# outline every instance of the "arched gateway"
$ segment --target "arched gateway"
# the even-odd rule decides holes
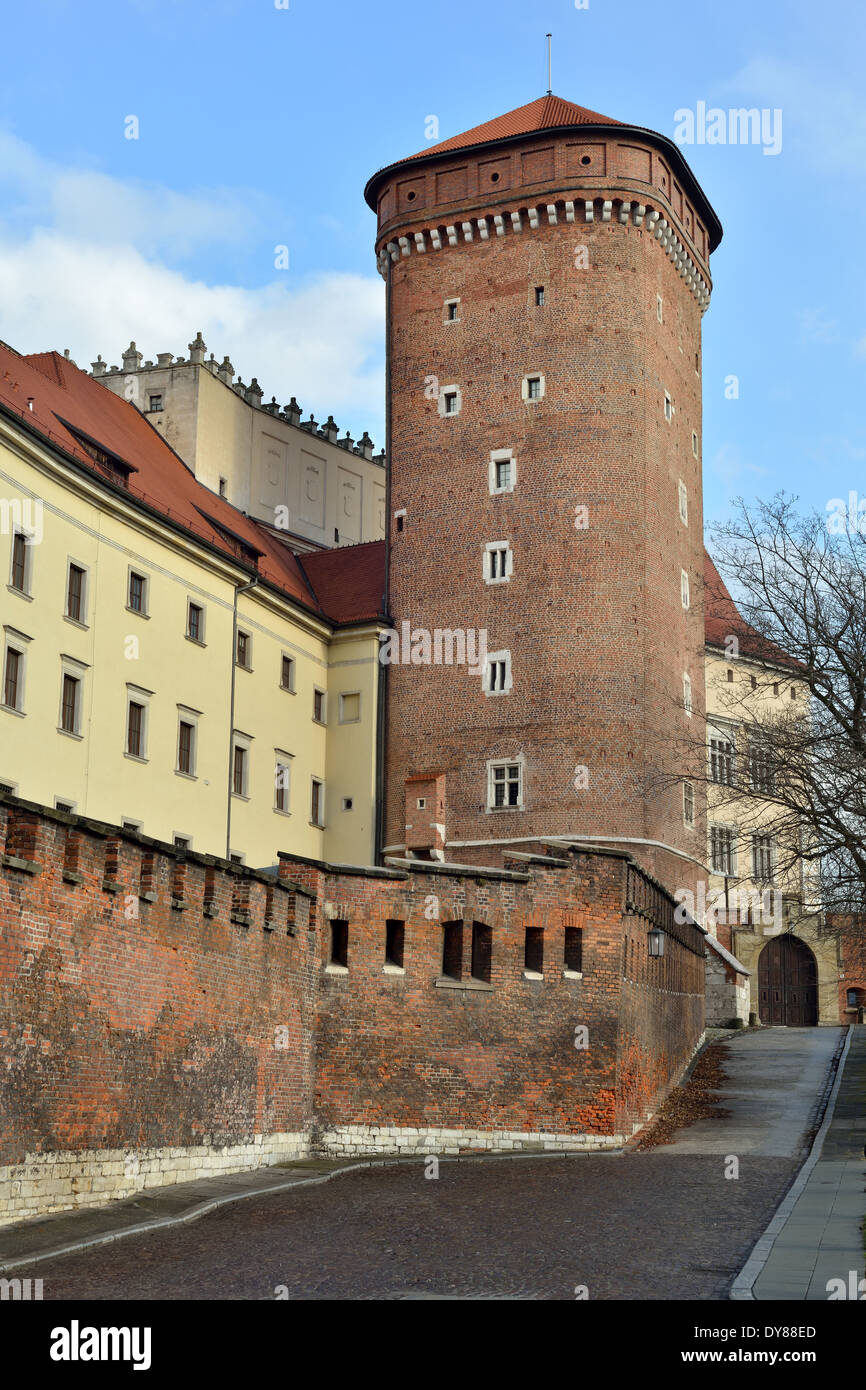
[[[817,965],[814,954],[804,942],[789,934],[784,934],[770,940],[761,953],[758,965],[759,1017],[762,1024],[793,1026],[815,1026],[818,1021]]]

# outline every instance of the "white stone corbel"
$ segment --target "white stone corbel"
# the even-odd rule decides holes
[[[450,246],[456,246],[458,243],[458,237],[455,225],[450,225],[445,228]]]
[[[656,228],[656,225],[660,217],[660,213],[654,209],[647,214],[646,219],[648,230],[654,232]]]
[[[441,234],[438,228],[432,228],[430,232],[431,243],[434,250],[440,250],[442,245]]]
[[[471,222],[465,220],[462,224],[462,228],[465,240],[468,243],[473,241],[473,230]]]
[[[608,222],[611,220],[612,204],[612,200],[604,200],[602,210],[602,222]]]
[[[489,240],[489,231],[487,219],[486,217],[477,218],[477,224],[480,237],[483,241]]]
[[[639,227],[642,225],[646,211],[645,205],[637,204],[633,206],[633,222],[635,226]]]
[[[585,220],[589,223],[594,221],[594,203],[590,200],[585,200]]]
[[[399,248],[396,242],[391,241],[387,245],[387,251],[390,255],[391,261],[395,263],[399,260],[400,256]]]
[[[527,209],[530,228],[533,229],[537,229],[539,225],[539,216],[537,207],[530,207]]]
[[[424,234],[421,230],[414,234],[414,238],[417,251],[421,253],[426,253],[426,246]]]
[[[575,223],[575,210],[573,201],[566,201],[565,204],[566,219],[567,223]]]
[[[522,232],[522,222],[519,210],[514,210],[510,215],[514,232]]]
[[[401,253],[405,257],[409,257],[411,250],[411,248],[408,237],[404,236],[399,236],[398,241]]]
[[[548,204],[547,207],[548,221],[549,225],[557,225],[557,212],[555,204]]]
[[[493,216],[493,220],[497,236],[501,237],[505,235],[505,228],[503,216],[500,213]]]
[[[663,217],[657,224],[655,230],[656,238],[660,241],[662,241],[668,229],[668,225],[665,219]]]
[[[620,206],[619,217],[620,224],[627,225],[632,204],[629,202],[622,202]]]

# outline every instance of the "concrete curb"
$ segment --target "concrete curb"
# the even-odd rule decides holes
[[[623,1156],[623,1148],[597,1151],[555,1150],[480,1153],[457,1155],[430,1155],[402,1156],[357,1161],[313,1177],[290,1178],[266,1187],[257,1187],[216,1196],[194,1204],[181,1213],[150,1218],[132,1225],[122,1226],[18,1257],[0,1261],[0,1274],[19,1268],[107,1244],[130,1236],[139,1235],[193,1222],[221,1207],[252,1198],[268,1196],[298,1188],[323,1184],[344,1174],[369,1168],[402,1165],[414,1162],[424,1162],[427,1157],[434,1156],[442,1163],[460,1163],[497,1160],[611,1157]],[[154,1195],[164,1193],[165,1189],[154,1189]],[[4,1235],[0,1227],[0,1242]],[[299,1168],[305,1160],[298,1160]]]
[[[836,1101],[843,1077],[845,1064],[854,1030],[849,1025],[841,1052],[834,1055],[836,1067],[835,1075],[820,1126],[805,1161],[766,1229],[753,1248],[745,1264],[733,1283],[728,1298],[735,1301],[756,1300],[753,1290],[755,1284],[768,1260],[777,1239],[792,1213],[820,1156],[826,1134],[833,1119]]]

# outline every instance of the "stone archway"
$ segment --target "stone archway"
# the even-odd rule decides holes
[[[818,976],[816,959],[810,948],[796,936],[785,933],[771,939],[761,952],[758,963],[758,989],[759,1017],[762,1024],[779,1025],[795,1027],[814,1026],[818,1024]]]

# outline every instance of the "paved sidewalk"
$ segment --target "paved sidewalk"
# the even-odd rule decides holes
[[[158,1188],[101,1207],[70,1210],[0,1227],[0,1273],[54,1256],[102,1245],[131,1235],[155,1231],[165,1227],[190,1222],[228,1203],[328,1181],[335,1173],[370,1166],[363,1161],[351,1162],[310,1158],[284,1164]]]
[[[853,1027],[825,1122],[816,1142],[815,1153],[785,1201],[735,1284],[731,1297],[763,1300],[828,1301],[828,1280],[844,1280],[848,1298],[864,1276],[863,1224],[866,1212],[866,1027]]]

